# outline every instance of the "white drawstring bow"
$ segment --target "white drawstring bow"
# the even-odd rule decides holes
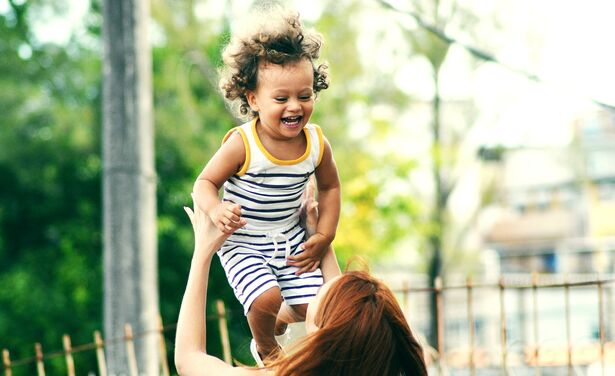
[[[288,238],[285,234],[278,232],[276,233],[268,233],[267,236],[272,239],[272,240],[274,244],[274,250],[273,254],[270,259],[266,262],[266,264],[270,264],[275,258],[278,252],[278,238],[282,238],[282,239],[285,243],[285,261],[287,261],[290,255],[291,251],[290,243]]]

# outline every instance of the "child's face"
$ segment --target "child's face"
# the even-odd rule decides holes
[[[284,65],[270,64],[264,64],[259,67],[256,90],[247,93],[248,102],[253,110],[259,113],[259,119],[264,131],[271,137],[278,139],[291,139],[300,135],[303,128],[308,122],[313,110],[314,104],[313,79],[313,71],[311,62],[306,59]]]

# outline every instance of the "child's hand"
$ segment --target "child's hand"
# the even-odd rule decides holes
[[[205,213],[196,203],[194,199],[194,194],[192,194],[193,202],[193,209],[188,207],[184,206],[184,210],[187,214],[192,224],[195,238],[195,253],[201,250],[207,250],[215,252],[229,236],[229,234],[221,233],[216,227]]]
[[[223,201],[211,210],[209,214],[212,221],[220,231],[226,234],[231,234],[243,226],[247,223],[245,219],[241,218],[241,205],[230,202]]]
[[[308,272],[313,272],[319,267],[322,257],[324,254],[331,241],[328,237],[320,233],[316,233],[310,237],[303,245],[303,253],[288,257],[288,265],[295,266],[300,269],[294,274],[299,275]]]

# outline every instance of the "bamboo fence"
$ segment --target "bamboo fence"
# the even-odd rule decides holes
[[[425,345],[428,361],[437,375],[454,374],[456,369],[465,374],[475,375],[483,368],[499,369],[502,375],[515,374],[510,370],[519,365],[529,369],[533,368],[535,375],[540,376],[547,367],[560,366],[569,376],[578,373],[575,369],[579,364],[587,365],[591,361],[599,363],[600,376],[606,376],[606,366],[615,366],[615,342],[607,341],[607,327],[610,328],[605,303],[605,289],[614,287],[615,278],[597,278],[572,281],[566,278],[561,282],[541,282],[539,276],[534,273],[528,283],[513,283],[500,276],[498,283],[477,283],[468,277],[462,284],[445,286],[440,278],[435,280],[434,288],[412,287],[406,280],[399,289],[392,289],[400,297],[400,301],[410,320],[413,311],[409,306],[412,296],[435,294],[438,345],[434,347]],[[125,325],[123,337],[103,339],[100,331],[94,331],[92,343],[73,345],[69,335],[65,334],[62,339],[63,350],[44,353],[41,343],[35,343],[32,357],[12,361],[8,348],[2,349],[2,366],[5,376],[10,376],[21,367],[36,367],[37,376],[45,376],[45,363],[63,356],[67,375],[84,374],[76,369],[73,355],[90,351],[95,352],[99,376],[108,376],[104,349],[110,346],[123,346],[126,352],[129,368],[126,373],[131,376],[139,376],[134,341],[145,336],[155,336],[159,337],[160,371],[162,375],[169,376],[173,371],[168,362],[165,332],[174,331],[177,324],[164,325],[160,317],[157,327],[141,332],[134,332],[130,324]],[[513,290],[529,292],[532,304],[530,308],[532,343],[523,345],[524,356],[521,360],[517,357],[511,362],[511,345],[508,340],[506,292]],[[598,339],[596,343],[581,346],[574,343],[571,335],[572,317],[571,291],[575,288],[593,289],[597,297]],[[480,301],[479,291],[489,289],[497,292],[499,302],[493,302],[493,307],[498,310],[499,331],[497,364],[492,360],[486,363],[484,357],[485,349],[477,345],[476,326],[477,305]],[[566,343],[556,346],[543,344],[539,338],[541,317],[539,292],[547,289],[560,289],[564,299],[563,317],[565,322],[564,328]],[[446,295],[455,291],[465,294],[467,324],[467,345],[460,356],[447,347],[447,336],[445,332]],[[224,362],[233,363],[228,327],[228,316],[236,313],[226,310],[223,301],[216,301],[215,310],[206,320],[217,320]]]

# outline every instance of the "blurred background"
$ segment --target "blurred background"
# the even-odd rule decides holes
[[[304,23],[324,34],[325,44],[321,57],[330,65],[331,87],[320,94],[312,120],[321,125],[333,148],[343,184],[341,221],[334,244],[342,269],[353,256],[365,257],[373,271],[397,291],[412,325],[438,353],[472,350],[470,361],[449,357],[444,373],[469,375],[480,360],[485,366],[484,374],[499,374],[502,322],[512,365],[520,372],[540,366],[545,374],[565,374],[567,344],[594,352],[592,356],[573,356],[575,373],[592,375],[601,356],[615,363],[613,285],[558,289],[554,287],[532,295],[531,283],[559,284],[566,281],[609,281],[615,268],[615,53],[613,47],[615,3],[596,0],[580,2],[543,1],[409,0],[289,1],[300,13]],[[75,344],[92,342],[92,332],[103,327],[102,138],[102,0],[0,0],[0,347],[10,349],[12,359],[32,358],[35,341],[50,351],[62,349],[61,336],[68,332]],[[221,51],[239,17],[247,14],[253,5],[250,0],[150,0],[149,38],[152,52],[160,312],[165,324],[175,324],[192,254],[192,229],[181,207],[189,204],[193,181],[235,121],[215,85]],[[233,358],[250,364],[248,327],[217,260],[210,279],[210,298],[226,302]],[[436,287],[436,276],[447,286],[464,287],[446,294],[440,322],[435,318],[436,296],[421,291]],[[553,359],[543,364],[529,355],[534,345],[552,346]],[[81,373],[97,371],[94,352],[75,357]],[[208,350],[220,356],[219,331],[210,324]],[[64,360],[56,357],[45,365],[52,374],[64,372]],[[498,296],[498,282],[525,286]],[[468,282],[490,286],[467,297]],[[33,363],[14,370],[14,374],[33,374]],[[165,331],[171,360],[173,330]],[[502,300],[506,317],[496,308]],[[437,339],[438,322],[444,337]]]

